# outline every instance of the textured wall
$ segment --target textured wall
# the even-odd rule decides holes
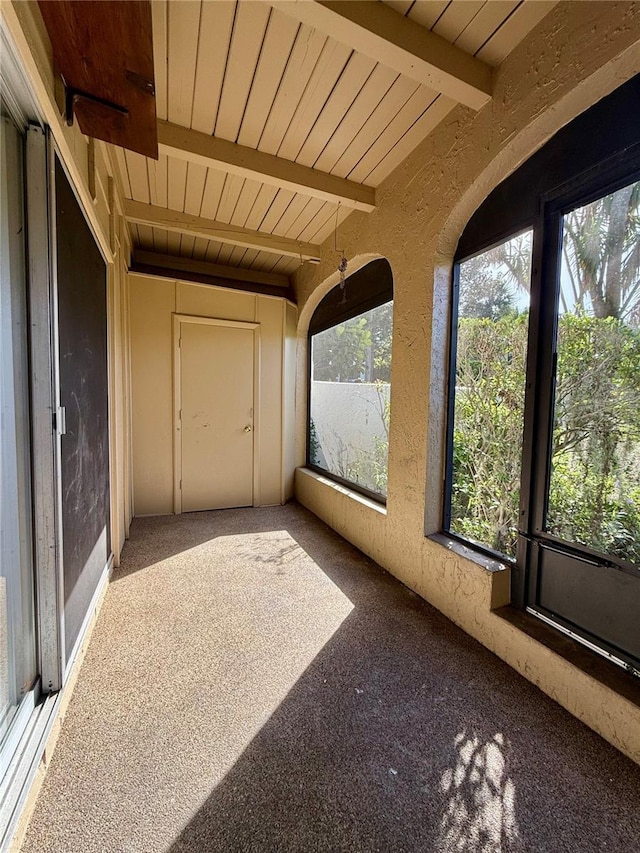
[[[352,214],[340,230],[340,245],[346,246],[351,270],[374,257],[388,257],[394,274],[394,331],[387,514],[380,513],[316,478],[297,477],[299,499],[344,535],[634,759],[640,762],[640,710],[571,666],[491,613],[491,608],[508,600],[507,572],[492,573],[424,536],[439,529],[442,486],[448,317],[451,263],[457,240],[469,217],[494,187],[575,116],[640,71],[640,3],[565,2],[558,5],[496,71],[493,100],[479,113],[457,106],[378,190],[379,205],[372,214]],[[316,304],[337,281],[337,259],[328,243],[324,259],[318,267],[304,266],[295,279],[300,309],[297,426],[298,464],[304,461],[306,329]]]

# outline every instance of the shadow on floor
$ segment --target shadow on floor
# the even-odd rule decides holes
[[[616,751],[332,531],[299,508],[287,517],[286,531],[356,606],[171,848],[171,853],[206,851],[521,851],[640,850],[640,770]],[[234,513],[220,531],[221,536],[240,530],[257,534],[277,527],[258,514],[246,519]],[[280,553],[246,555],[274,571],[290,562],[293,550],[288,542]]]
[[[109,605],[102,614],[63,733],[24,850],[185,853],[299,851],[426,851],[466,853],[640,851],[640,769],[301,507],[290,505],[262,510],[238,510],[136,520],[122,570],[117,571]],[[141,636],[166,633],[165,655],[141,686],[139,666],[119,679],[129,638],[123,635],[146,619]],[[300,675],[290,678],[291,642],[303,645],[323,618],[331,627]],[[224,667],[174,687],[188,665],[195,665],[226,642]],[[244,727],[252,733],[218,776],[212,768],[224,742]],[[229,641],[223,611],[207,622],[211,584],[218,586],[215,608],[249,614]],[[98,683],[114,706],[123,694],[132,696],[103,723],[91,705]],[[183,636],[192,647],[191,657],[173,661],[170,649]],[[266,701],[268,682],[288,685],[274,706]],[[197,596],[183,612],[182,574]],[[323,606],[333,596],[339,616],[333,625]],[[112,639],[106,626],[120,618]],[[83,797],[91,776],[92,799]],[[171,718],[178,707],[182,725]],[[243,677],[252,688],[241,693]],[[225,718],[224,706],[237,703]],[[264,721],[251,729],[248,719]],[[118,751],[118,763],[107,762]]]

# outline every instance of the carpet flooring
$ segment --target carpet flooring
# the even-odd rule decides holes
[[[365,851],[427,851],[437,853],[640,852],[640,769],[298,505],[273,508],[231,510],[135,520],[121,567],[114,573],[21,853],[239,853]]]

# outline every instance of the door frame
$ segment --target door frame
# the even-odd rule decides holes
[[[552,462],[557,359],[564,216],[575,208],[592,203],[632,183],[640,181],[640,156],[614,157],[597,165],[588,173],[568,181],[560,188],[542,197],[539,226],[541,237],[540,277],[536,285],[540,300],[537,335],[539,341],[535,352],[537,381],[532,381],[528,406],[532,453],[528,475],[528,530],[520,535],[526,546],[524,608],[530,613],[622,667],[636,671],[638,658],[626,648],[621,648],[601,636],[595,628],[588,612],[593,595],[590,589],[582,596],[575,595],[567,567],[556,577],[566,583],[566,597],[571,599],[576,607],[572,617],[566,610],[550,609],[542,598],[544,559],[548,560],[546,572],[550,575],[559,561],[571,561],[570,571],[574,573],[585,567],[596,567],[603,580],[611,577],[611,587],[624,574],[640,584],[637,567],[624,559],[598,550],[593,546],[569,541],[547,530],[546,521]],[[573,621],[579,612],[580,621]]]
[[[174,495],[173,508],[174,514],[182,514],[182,455],[181,432],[181,324],[197,324],[248,330],[253,331],[254,370],[253,370],[253,506],[260,506],[259,465],[260,389],[261,339],[259,322],[238,321],[173,313],[173,398],[174,402],[173,421],[173,460],[174,466],[173,475]]]

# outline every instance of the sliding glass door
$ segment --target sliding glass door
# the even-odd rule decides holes
[[[0,769],[4,772],[33,710],[37,685],[36,628],[32,537],[28,343],[27,331],[24,193],[24,135],[8,114],[3,101],[0,136],[1,164],[0,257],[0,567]]]

